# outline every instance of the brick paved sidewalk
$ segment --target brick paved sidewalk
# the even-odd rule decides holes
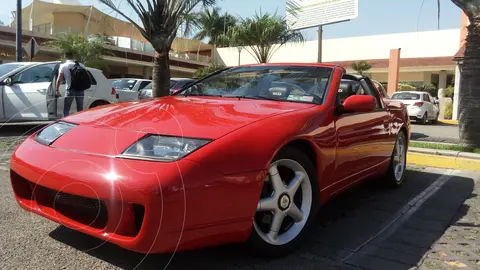
[[[468,198],[459,209],[450,226],[432,247],[430,253],[429,251],[420,265],[419,269],[474,269],[480,269],[480,183],[476,182],[473,190]],[[455,189],[451,189],[451,192],[455,192]]]

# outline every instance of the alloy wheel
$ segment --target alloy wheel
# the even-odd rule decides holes
[[[312,186],[308,175],[305,169],[296,161],[289,159],[283,159],[273,162],[269,169],[262,192],[260,200],[257,206],[256,214],[254,218],[254,228],[260,237],[266,242],[272,245],[283,245],[295,239],[301,232],[305,226],[311,212],[312,204]]]
[[[406,145],[404,136],[398,136],[395,146],[393,157],[393,164],[395,179],[398,183],[399,182],[401,181],[405,170],[406,162],[406,156],[405,149]]]

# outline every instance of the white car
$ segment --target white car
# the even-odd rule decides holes
[[[151,83],[151,80],[134,78],[121,78],[117,79],[111,79],[109,80],[114,88],[116,89],[119,95],[119,102],[138,100],[139,94],[143,89]]]
[[[61,62],[57,61],[55,62],[18,62],[3,64],[0,65],[0,122],[37,121],[43,121],[54,120],[63,117],[63,111],[65,91],[65,85],[63,81],[60,87],[61,98],[54,99],[55,93],[54,87],[58,74],[59,66]],[[102,105],[118,102],[118,97],[116,92],[100,69],[87,68],[91,79],[91,87],[85,91],[84,105],[84,109],[87,109]],[[73,101],[70,113],[76,113],[76,103]]]
[[[415,120],[424,125],[428,120],[435,124],[437,122],[439,115],[438,101],[434,98],[427,92],[411,91],[403,91],[401,92],[397,92],[392,95],[391,99],[400,101],[407,106],[409,116],[411,120]]]
[[[185,78],[171,78],[170,83],[170,94],[172,94],[175,90],[179,90],[191,83],[192,83],[196,81],[195,79]],[[151,99],[153,95],[152,94],[152,85],[150,82],[150,84],[146,86],[143,90],[140,91],[138,99],[139,98],[140,100],[147,99]]]

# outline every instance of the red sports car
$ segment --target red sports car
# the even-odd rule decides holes
[[[47,126],[25,140],[16,150],[11,159],[11,181],[18,204],[27,210],[84,233],[140,253],[162,253],[230,243],[246,242],[253,251],[266,255],[279,256],[295,250],[308,234],[315,216],[323,203],[356,183],[374,177],[383,176],[385,182],[394,186],[402,185],[406,162],[406,154],[410,133],[410,123],[405,107],[399,102],[390,101],[386,104],[368,77],[346,74],[343,67],[318,64],[263,64],[229,68],[210,75],[172,96],[152,100],[109,105],[74,114]]]

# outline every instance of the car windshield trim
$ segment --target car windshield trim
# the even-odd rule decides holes
[[[333,67],[310,65],[263,65],[261,66],[248,66],[225,69],[204,78],[189,85],[177,94],[179,96],[212,96],[228,98],[263,99],[284,102],[294,102],[316,104],[322,104],[324,98],[330,84],[331,76],[333,73]]]

